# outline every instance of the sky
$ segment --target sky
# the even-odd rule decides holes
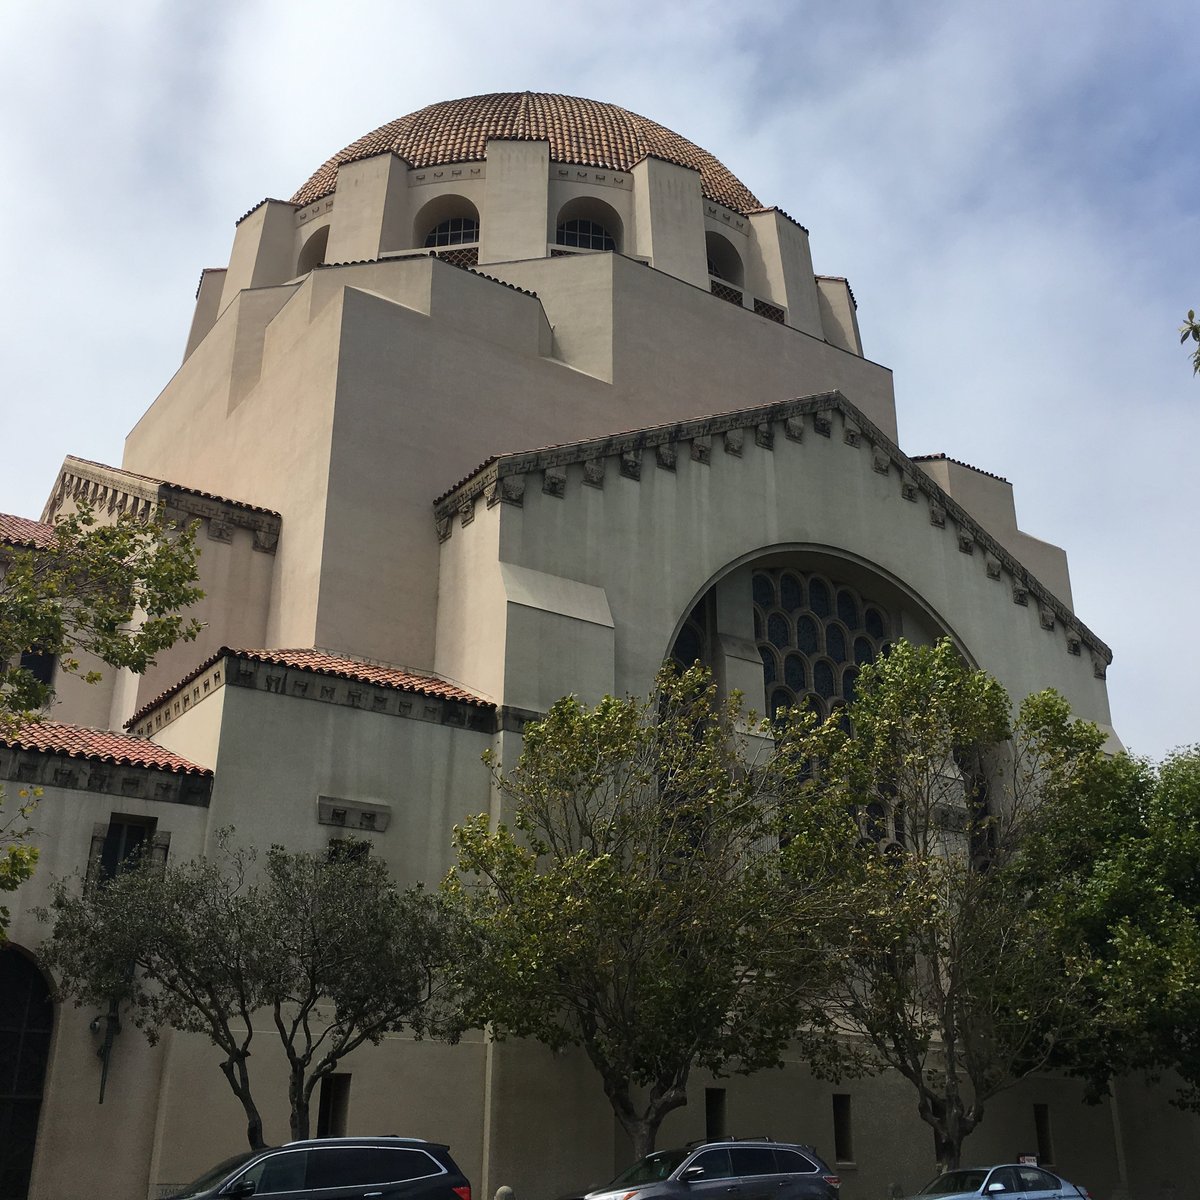
[[[715,154],[766,203],[780,206],[809,229],[816,271],[850,278],[867,357],[893,368],[902,448],[911,454],[943,452],[1012,481],[1022,529],[1069,550],[1076,613],[1115,651],[1108,677],[1114,724],[1131,751],[1155,756],[1200,740],[1200,639],[1192,636],[1200,587],[1200,388],[1177,332],[1188,308],[1200,308],[1200,57],[1195,3],[1109,0],[861,0],[846,2],[541,3],[269,0],[132,0],[105,6],[46,1],[6,5],[0,40],[0,154],[7,165],[0,295],[0,511],[38,517],[67,453],[119,465],[124,437],[180,364],[201,268],[226,264],[237,218],[266,196],[287,197],[332,153],[385,122],[435,101],[496,90],[563,92],[619,104],[674,129]]]

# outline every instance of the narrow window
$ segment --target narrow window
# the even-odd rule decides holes
[[[112,879],[124,868],[135,864],[141,855],[150,854],[156,840],[154,836],[156,823],[154,819],[113,813],[106,827],[102,824],[95,826],[88,872],[88,879],[102,884]]]
[[[351,1073],[333,1073],[322,1078],[320,1085],[316,1136],[320,1138],[346,1136],[348,1106],[351,1078]]]
[[[726,1088],[705,1088],[705,1106],[706,1140],[711,1141],[723,1139],[726,1135]]]
[[[21,652],[20,659],[20,667],[31,674],[38,683],[48,687],[52,683],[56,661],[54,656],[37,649]]]
[[[851,1095],[834,1093],[832,1097],[832,1105],[834,1132],[834,1155],[837,1162],[854,1162]]]
[[[1033,1107],[1036,1138],[1037,1155],[1039,1164],[1053,1164],[1055,1160],[1052,1139],[1049,1109],[1049,1105],[1044,1103],[1035,1103]]]

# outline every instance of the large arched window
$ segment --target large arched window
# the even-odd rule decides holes
[[[27,1196],[53,1024],[53,1007],[48,986],[34,963],[12,946],[0,947],[0,1197],[22,1200]]]
[[[619,216],[610,205],[594,197],[578,197],[563,206],[557,217],[555,232],[555,245],[581,250],[619,252],[621,248],[622,226]]]
[[[861,665],[874,659],[889,643],[892,621],[881,605],[863,597],[853,588],[818,574],[791,569],[761,568],[754,571],[752,580],[755,638],[763,664],[766,710],[773,715],[781,709],[803,703],[824,717],[854,696],[854,682]]]

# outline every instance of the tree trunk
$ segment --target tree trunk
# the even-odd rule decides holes
[[[264,1148],[266,1144],[263,1135],[262,1119],[252,1097],[247,1070],[244,1057],[234,1058],[230,1057],[219,1064],[233,1091],[241,1103],[247,1118],[247,1137],[250,1148],[256,1150]]]
[[[632,1143],[635,1161],[644,1157],[654,1151],[658,1132],[663,1120],[668,1113],[687,1104],[686,1089],[681,1085],[668,1085],[662,1090],[655,1084],[642,1112],[635,1109],[628,1082],[605,1079],[605,1088],[614,1112]]]
[[[294,1068],[291,1073],[289,1083],[289,1100],[291,1108],[290,1123],[292,1140],[304,1140],[310,1138],[310,1094],[305,1085],[304,1072],[302,1068]]]

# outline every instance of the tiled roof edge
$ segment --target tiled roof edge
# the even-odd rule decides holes
[[[745,215],[751,216],[756,214],[774,212],[785,218],[786,220],[795,225],[804,232],[806,236],[810,233],[809,229],[802,224],[779,206],[762,206],[748,211]]]
[[[12,751],[63,756],[110,763],[142,769],[213,778],[213,769],[196,764],[156,742],[133,734],[56,721],[45,721],[26,726],[7,736],[0,734],[0,745]],[[48,742],[58,730],[94,736],[98,739],[110,738],[122,742],[140,742],[173,760],[168,762],[152,762],[142,761],[113,749],[105,750],[98,747],[94,750],[72,748],[64,744],[39,744],[25,736],[26,731],[40,728],[46,732]]]
[[[296,204],[289,200],[285,200],[271,197],[266,197],[257,203],[240,217],[235,223],[235,227],[238,226],[257,211],[264,206],[271,203],[283,204],[293,209],[293,211],[302,206]]]
[[[1000,475],[975,466],[964,461],[952,457],[943,452],[911,456],[911,461],[918,463],[933,461],[946,461],[965,468],[974,472],[1011,485],[1008,479]]]
[[[284,666],[288,669],[324,675],[340,674],[311,664],[300,664],[286,661],[279,656],[287,651],[239,648],[222,646],[197,665],[178,681],[142,705],[125,723],[124,728],[131,728],[176,694],[202,675],[223,658],[269,663]],[[381,667],[454,688],[464,693],[463,697],[435,697],[481,708],[496,708],[495,704],[459,686],[427,674],[391,664],[375,663],[326,650],[315,650],[328,656],[343,658],[349,662],[359,661],[365,666]],[[396,690],[433,696],[437,694],[415,687],[406,687],[363,678],[363,682]],[[351,672],[340,673],[349,678],[356,678]]]
[[[841,283],[845,284],[847,292],[854,308],[857,311],[858,306],[856,298],[847,278],[842,276],[834,276],[822,274],[817,274],[813,277],[818,281],[822,280]]]

